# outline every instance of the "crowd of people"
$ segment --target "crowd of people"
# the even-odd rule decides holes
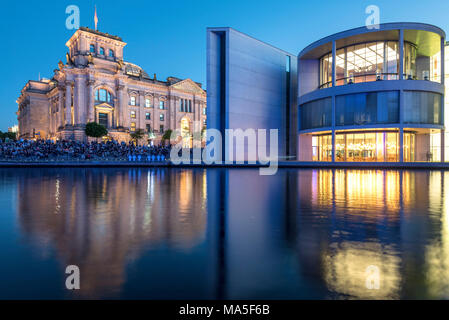
[[[61,140],[54,142],[50,140],[10,140],[0,141],[0,159],[7,160],[19,160],[23,159],[36,160],[106,160],[129,161],[165,161],[170,155],[171,146],[139,146],[131,142],[127,144],[124,142],[111,141],[103,142],[84,142]]]

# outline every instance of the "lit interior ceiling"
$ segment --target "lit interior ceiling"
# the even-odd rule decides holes
[[[418,30],[404,30],[404,41],[407,41],[417,45],[418,49],[417,55],[431,56],[437,53],[440,49],[441,44],[439,35],[433,32]],[[353,45],[370,42],[381,41],[399,41],[399,31],[395,29],[396,30],[386,30],[366,33],[358,34],[341,39],[336,40],[337,49]],[[332,42],[328,42],[312,49],[304,54],[300,59],[317,59],[331,52],[332,50]]]

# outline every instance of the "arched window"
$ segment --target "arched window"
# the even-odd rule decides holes
[[[114,55],[114,51],[111,49],[109,49],[109,57],[112,57],[113,59]]]
[[[100,55],[105,55],[105,49],[102,47],[100,47]]]
[[[112,101],[112,96],[110,92],[105,89],[97,89],[95,93],[95,100],[98,102],[102,102],[111,103]]]
[[[94,44],[90,44],[90,51],[91,53],[95,53],[95,45]]]

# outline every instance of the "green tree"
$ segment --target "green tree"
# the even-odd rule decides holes
[[[0,139],[5,140],[7,138],[11,140],[16,140],[16,133],[14,132],[4,132],[0,131]]]
[[[130,133],[131,139],[137,143],[138,140],[143,138],[145,133],[144,130],[140,129],[139,129],[135,130],[136,131]]]
[[[162,137],[162,140],[165,144],[165,141],[168,141],[166,140],[170,141],[172,133],[172,131],[173,130],[169,129],[165,131]]]
[[[95,122],[91,122],[87,123],[85,128],[85,132],[87,136],[96,138],[100,138],[107,135],[108,134],[108,130],[102,125]]]
[[[206,133],[207,128],[205,127],[207,126],[203,126],[201,132],[201,138],[204,138]]]

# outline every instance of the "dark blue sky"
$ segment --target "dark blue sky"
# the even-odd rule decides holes
[[[68,5],[75,4],[80,8],[81,26],[93,27],[94,4],[96,4],[99,20],[98,30],[123,37],[128,44],[124,50],[125,60],[138,64],[150,74],[156,73],[161,80],[168,76],[187,77],[206,84],[206,27],[229,26],[295,54],[311,42],[333,33],[364,25],[366,17],[365,8],[372,3],[380,8],[381,23],[407,21],[430,23],[436,25],[449,32],[449,0],[381,0],[371,1],[316,0],[215,0],[201,1],[197,0],[143,1],[125,0],[59,1],[10,1],[2,3],[0,13],[0,27],[3,44],[0,53],[2,64],[2,84],[0,88],[0,131],[18,122],[15,114],[17,107],[15,101],[27,80],[36,79],[40,76],[51,78],[59,60],[65,62],[66,42],[75,31],[66,29],[65,24],[66,17],[65,10]]]

